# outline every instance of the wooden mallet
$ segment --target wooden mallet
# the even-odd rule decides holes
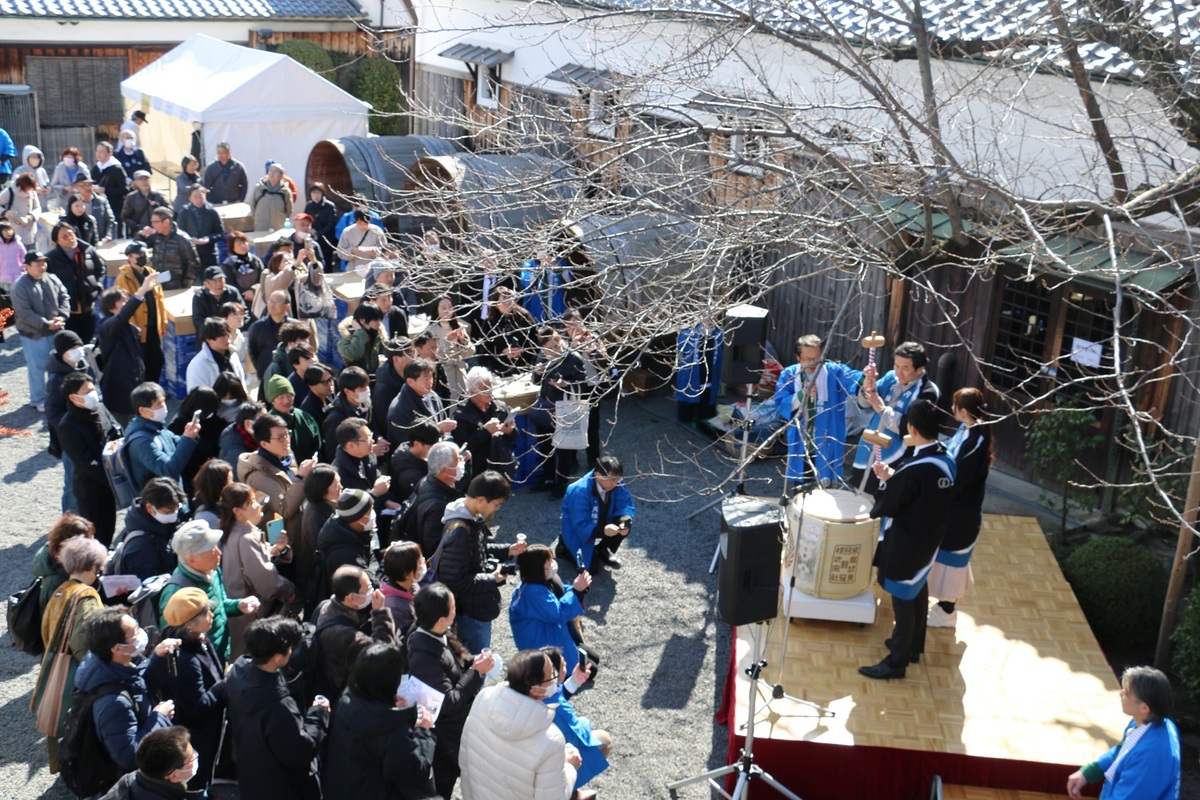
[[[868,475],[873,468],[874,464],[879,462],[881,458],[882,448],[891,446],[892,440],[891,436],[885,432],[869,429],[865,429],[862,435],[862,440],[873,445],[872,457],[862,477],[858,491],[861,494],[865,487]],[[868,366],[874,367],[876,362],[876,350],[886,344],[886,338],[878,335],[877,331],[872,331],[871,335],[863,338],[860,344],[869,351]]]

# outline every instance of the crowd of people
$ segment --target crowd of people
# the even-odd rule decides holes
[[[545,252],[510,270],[488,251],[456,265],[448,292],[435,234],[404,256],[366,207],[339,216],[320,182],[307,186],[307,205],[279,163],[253,185],[225,141],[207,168],[193,154],[183,158],[173,204],[151,189],[149,167],[137,146],[138,112],[113,144],[101,142],[91,169],[72,147],[49,176],[37,148],[26,147],[11,186],[0,189],[0,286],[10,294],[25,356],[32,404],[47,415],[51,451],[64,463],[63,515],[36,556],[45,656],[31,706],[57,771],[59,742],[74,706],[87,709],[108,762],[105,797],[179,797],[234,779],[248,797],[450,797],[457,785],[470,798],[584,798],[588,781],[607,768],[612,736],[575,712],[572,696],[592,683],[599,660],[579,626],[594,570],[620,568],[619,551],[637,515],[618,458],[600,451],[600,401],[614,386],[610,355],[572,298],[570,266]],[[896,616],[885,659],[858,671],[872,679],[899,679],[923,654],[927,626],[954,627],[957,603],[969,590],[992,446],[985,396],[979,389],[960,388],[949,403],[953,434],[919,342],[901,343],[886,374],[826,360],[822,339],[809,334],[795,342],[796,363],[780,373],[772,406],[787,428],[786,489],[814,483],[869,492],[884,529],[875,564]],[[521,455],[517,419],[494,392],[499,379],[527,372],[541,388],[527,418],[537,465],[524,482],[562,502],[562,530],[554,546],[495,540],[489,525],[512,491]],[[711,417],[719,394],[723,339],[718,320],[710,318],[679,334],[676,392],[682,421]],[[190,289],[198,350],[186,368],[186,395],[172,417],[163,381],[167,319],[163,290]],[[263,261],[242,232],[227,233],[213,203],[249,201],[256,229],[290,229]],[[585,471],[557,435],[562,401],[586,397]],[[339,321],[326,274],[356,269],[367,286],[352,314]],[[1162,724],[1162,698],[1136,674],[1126,688],[1139,725]],[[507,615],[517,653],[504,664],[491,650],[493,622],[503,616],[502,584],[517,576]],[[847,410],[851,403],[872,415],[846,478]],[[112,287],[96,245],[130,236]],[[122,471],[136,498],[120,508],[113,471]],[[39,219],[44,207],[61,207],[61,219],[45,232]],[[418,699],[399,688],[408,678],[432,688]],[[1070,776],[1073,795],[1099,768]],[[1111,785],[1125,757],[1103,765]],[[560,562],[574,572],[568,583],[557,575]],[[101,576],[133,578],[106,587]]]

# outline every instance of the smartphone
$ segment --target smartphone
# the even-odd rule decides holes
[[[284,531],[284,521],[281,517],[267,521],[266,530],[269,544],[276,544]]]
[[[172,274],[168,271],[156,273],[154,277],[157,284],[162,285],[172,280]]]
[[[192,423],[198,422],[201,417],[202,413],[202,409],[196,409],[193,414],[192,419]]]
[[[503,422],[506,424],[514,421],[516,416],[522,411],[522,407],[515,407],[510,409],[506,418]]]

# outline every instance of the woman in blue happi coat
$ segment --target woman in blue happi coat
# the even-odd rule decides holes
[[[543,651],[551,661],[558,676],[558,691],[545,698],[543,702],[554,709],[554,723],[569,744],[574,745],[580,754],[582,763],[577,772],[575,786],[577,790],[609,767],[608,756],[611,750],[612,736],[607,730],[594,729],[589,718],[579,716],[570,699],[590,677],[588,668],[582,663],[572,671],[567,670],[563,653],[556,647],[543,647]]]

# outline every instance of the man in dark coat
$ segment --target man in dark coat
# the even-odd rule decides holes
[[[414,510],[411,530],[402,532],[405,538],[412,536],[420,545],[427,560],[432,558],[442,538],[443,527],[442,522],[445,511],[449,504],[463,496],[458,486],[465,473],[465,464],[461,462],[458,448],[449,442],[439,442],[431,447],[427,456],[428,474],[417,483],[413,496]]]
[[[213,206],[207,202],[207,190],[201,185],[197,184],[192,187],[189,193],[189,202],[184,205],[179,214],[178,225],[191,239],[196,249],[202,267],[217,266],[216,246],[218,241],[224,239],[224,224]]]
[[[428,474],[427,460],[430,449],[441,441],[441,434],[433,424],[421,423],[412,428],[410,441],[403,444],[393,452],[389,464],[392,481],[389,498],[401,503],[412,496],[418,483]]]
[[[918,662],[925,645],[928,598],[927,579],[945,530],[948,509],[956,473],[956,464],[937,440],[940,412],[929,400],[916,400],[907,408],[906,424],[912,447],[895,469],[879,461],[873,471],[881,482],[870,516],[883,519],[883,535],[875,556],[879,582],[891,596],[895,622],[891,638],[887,642],[890,654],[876,665],[859,667],[860,674],[873,679],[904,678],[908,664]]]
[[[209,191],[209,201],[214,204],[236,203],[245,202],[248,188],[248,178],[244,167],[240,162],[232,158],[230,144],[223,140],[216,145],[217,160],[208,165],[204,173],[203,184]]]
[[[197,752],[190,743],[190,731],[182,724],[153,731],[143,738],[135,752],[137,770],[123,775],[101,800],[202,800],[205,796],[203,789],[188,791],[187,782],[195,778],[194,771],[199,765]]]
[[[354,416],[369,421],[371,414],[369,378],[366,372],[357,367],[346,367],[338,377],[338,390],[337,394],[327,409],[322,426],[322,439],[323,443],[322,460],[330,463],[333,459],[337,445],[337,429],[343,421]]]
[[[187,499],[182,490],[171,478],[157,477],[148,481],[126,514],[124,528],[124,544],[121,561],[121,573],[137,576],[140,580],[175,571],[179,560],[171,547],[171,541],[177,529],[179,509]]]
[[[271,292],[266,302],[267,315],[256,320],[250,327],[247,333],[248,353],[262,384],[280,340],[280,330],[286,323],[296,323],[300,321],[291,316],[291,304],[287,293],[282,291]]]
[[[372,394],[372,424],[377,436],[387,437],[387,413],[393,401],[403,388],[405,384],[403,375],[405,366],[412,360],[411,341],[407,336],[394,336],[383,344],[383,353],[386,357],[385,362],[379,366],[375,374],[375,382]]]
[[[243,796],[260,800],[320,800],[319,751],[329,727],[330,705],[328,698],[317,697],[306,713],[301,712],[279,672],[289,662],[294,647],[300,643],[302,636],[301,624],[285,616],[256,620],[246,631],[247,655],[240,657],[229,671],[226,683],[235,762],[239,765],[239,788]]]
[[[382,592],[374,588],[366,571],[356,566],[345,565],[335,570],[331,583],[333,595],[320,603],[314,616],[319,644],[320,668],[324,689],[339,697],[345,688],[351,669],[360,652],[373,642],[396,645],[400,642],[390,610],[384,604],[385,598]]]
[[[80,514],[95,525],[95,538],[107,546],[112,542],[115,526],[116,503],[104,470],[102,452],[105,442],[117,436],[116,423],[103,409],[91,378],[84,372],[73,372],[62,380],[62,393],[68,404],[66,412],[58,422],[59,439],[64,452],[71,460],[73,467],[73,489]]]
[[[201,264],[195,248],[188,236],[180,231],[173,221],[174,213],[167,205],[153,208],[150,218],[150,227],[153,233],[138,235],[153,249],[153,262],[156,270],[160,272],[169,272],[173,277],[164,285],[164,289],[190,288],[201,274]]]
[[[51,238],[55,245],[48,255],[47,270],[58,278],[67,289],[71,309],[66,325],[67,329],[76,332],[85,344],[94,339],[95,327],[94,303],[102,290],[107,269],[103,261],[92,246],[79,240],[74,227],[65,222],[60,222],[51,230]]]
[[[511,480],[515,471],[515,461],[514,450],[518,434],[515,421],[508,420],[508,408],[503,402],[493,399],[493,375],[485,367],[475,367],[468,371],[466,379],[467,398],[460,408],[455,418],[457,426],[453,432],[453,439],[456,444],[465,445],[471,455],[469,473],[472,478],[486,470],[492,469],[504,474]]]
[[[147,294],[157,286],[153,274],[148,274],[132,297],[123,288],[111,287],[100,295],[100,308],[104,317],[98,325],[97,338],[103,362],[103,374],[100,383],[106,405],[122,425],[126,424],[134,413],[130,400],[130,392],[144,381],[146,372],[143,357],[143,348],[138,330],[130,321]]]
[[[374,442],[369,425],[364,418],[352,417],[341,422],[336,429],[337,444],[332,464],[337,471],[343,487],[347,489],[358,489],[371,493],[377,512],[383,513],[387,509],[396,510],[400,505],[388,497],[391,479],[386,476],[380,476],[377,457],[373,454]]]
[[[454,430],[456,423],[448,417],[441,400],[434,391],[435,363],[422,359],[415,359],[406,366],[404,372],[405,386],[396,397],[387,413],[388,430],[387,438],[395,446],[408,441],[412,427],[419,421],[429,421],[436,425],[443,434]]]
[[[326,521],[318,535],[317,547],[321,554],[320,574],[315,574],[312,583],[317,600],[327,598],[331,592],[333,574],[338,568],[347,564],[357,566],[365,570],[369,568],[371,553],[371,538],[375,528],[376,517],[370,493],[359,490],[344,490],[339,497],[335,513]]]
[[[244,305],[240,293],[234,288],[227,285],[224,272],[218,266],[206,266],[202,274],[203,280],[203,288],[194,294],[192,300],[192,317],[194,329],[199,334],[205,320],[210,317],[222,317],[220,310],[224,303],[231,302]]]
[[[150,173],[146,170],[138,170],[133,173],[132,187],[124,199],[121,214],[121,219],[127,236],[150,235],[153,231],[150,225],[152,211],[156,208],[170,205],[164,196],[150,188]]]

